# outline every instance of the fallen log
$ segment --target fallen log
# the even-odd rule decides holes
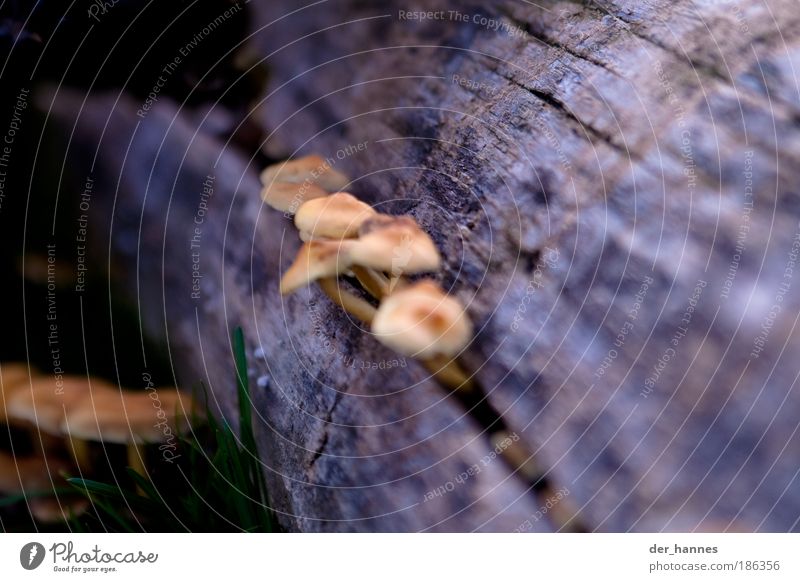
[[[466,304],[477,331],[464,360],[482,385],[486,401],[546,468],[548,477],[590,530],[796,530],[800,527],[798,362],[796,261],[800,242],[798,207],[800,98],[794,72],[800,53],[800,17],[792,0],[734,3],[677,1],[633,2],[426,2],[426,15],[393,0],[376,5],[344,0],[333,9],[279,2],[254,5],[251,44],[272,72],[270,86],[254,113],[266,133],[263,148],[273,159],[317,152],[354,178],[351,191],[383,212],[411,214],[433,238],[446,261],[438,281]],[[146,330],[167,345],[182,384],[206,382],[225,416],[235,417],[230,328],[241,324],[248,339],[257,429],[274,506],[284,527],[300,531],[551,530],[547,506],[491,449],[484,421],[430,379],[424,368],[385,349],[316,290],[282,299],[277,282],[300,244],[289,220],[263,205],[258,195],[260,159],[208,134],[202,119],[187,108],[161,100],[141,120],[135,99],[116,95],[84,98],[56,95],[59,119],[76,119],[78,142],[97,158],[94,173],[106,200],[93,206],[95,234],[105,230],[113,257],[137,299]]]

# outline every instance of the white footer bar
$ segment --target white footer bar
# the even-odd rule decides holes
[[[800,580],[800,535],[796,534],[406,534],[282,534],[260,535],[234,534],[4,534],[0,536],[0,580],[169,580],[234,582],[240,580],[320,580],[326,582],[457,580],[461,581],[576,579],[628,581],[713,580],[760,580],[769,581]]]

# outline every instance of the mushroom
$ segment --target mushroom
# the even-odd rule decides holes
[[[372,323],[372,331],[381,342],[404,355],[420,359],[433,375],[443,383],[454,388],[469,389],[474,384],[453,358],[468,344],[472,334],[471,323],[461,304],[455,299],[446,295],[435,283],[429,280],[423,280],[395,292],[384,299],[379,307]]]
[[[317,198],[304,203],[297,211],[294,221],[296,226],[301,233],[314,238],[331,238],[335,239],[352,238],[357,236],[362,223],[376,214],[370,206],[346,192],[338,192],[324,198]]]
[[[181,418],[185,418],[184,411],[192,406],[190,397],[181,395],[175,388],[159,388],[151,391],[103,390],[88,394],[69,409],[61,425],[62,432],[69,435],[74,440],[107,442],[127,445],[129,466],[140,473],[146,476],[141,445],[167,442],[178,432]]]
[[[382,342],[404,355],[427,358],[441,355],[450,357],[454,356],[467,345],[471,336],[471,324],[461,304],[453,298],[446,295],[434,281],[422,280],[398,291],[385,299],[381,304],[373,325],[373,331],[378,335]]]
[[[347,270],[350,265],[349,255],[340,241],[311,241],[303,244],[300,249],[294,262],[284,274],[280,282],[280,293],[285,295],[307,285],[312,281],[324,278],[336,277]]]
[[[307,156],[271,165],[261,172],[260,179],[263,185],[269,185],[275,182],[290,182],[299,184],[306,182],[317,186],[329,192],[336,192],[344,189],[350,182],[348,177],[332,168],[328,161],[317,155]]]
[[[31,444],[43,454],[54,448],[60,448],[62,440],[58,436],[43,432],[36,434],[33,428],[33,423],[17,418],[10,414],[7,409],[8,403],[18,392],[28,391],[34,378],[41,378],[39,371],[25,363],[5,363],[0,366],[0,375],[2,379],[2,389],[0,389],[0,423],[16,425],[29,431]]]
[[[327,197],[311,200],[302,205],[295,215],[295,224],[302,240],[309,241],[321,239],[342,239],[356,237],[362,224],[376,215],[375,211],[368,205],[348,193],[338,192]],[[388,292],[388,285],[384,276],[372,269],[357,265],[352,265],[353,273],[367,291],[378,300]]]
[[[385,292],[391,292],[403,275],[437,270],[440,265],[440,257],[437,249],[430,237],[421,229],[414,219],[408,216],[398,216],[376,215],[362,223],[359,233],[359,237],[350,250],[350,256],[354,264],[380,271],[389,273],[392,279]]]
[[[4,363],[0,365],[0,423],[8,423],[9,420],[6,408],[8,400],[12,398],[15,393],[28,387],[28,380],[38,373],[34,370],[29,368],[27,364],[19,363]]]
[[[0,365],[0,380],[4,389],[9,386],[13,386],[23,382],[32,376],[38,375],[38,371],[34,368],[26,363],[16,362],[5,362]]]
[[[59,379],[51,375],[41,375],[31,379],[28,389],[16,391],[7,401],[6,407],[9,418],[31,423],[38,429],[40,443],[45,438],[42,434],[62,437],[61,425],[66,414],[83,398],[92,392],[116,391],[116,387],[102,380],[94,379],[90,380],[81,376],[64,376]],[[87,466],[88,454],[84,441],[71,441],[71,449],[79,468]]]
[[[71,467],[63,461],[56,459],[33,457],[18,459],[0,451],[0,493],[25,496],[31,513],[36,520],[45,523],[52,523],[66,520],[71,515],[77,515],[84,512],[88,506],[88,502],[84,499],[76,499],[62,500],[54,497],[38,495],[54,489],[55,481]],[[27,495],[33,495],[29,500]]]
[[[82,514],[89,508],[89,500],[74,497],[64,501],[54,497],[38,497],[30,500],[29,506],[32,514],[36,520],[42,523],[49,524],[63,522]]]
[[[280,292],[285,295],[307,285],[312,281],[317,281],[323,291],[333,301],[355,317],[367,323],[371,322],[375,314],[375,308],[366,301],[339,287],[337,277],[350,267],[350,261],[348,253],[348,241],[312,241],[303,244],[293,264],[284,274],[280,283]]]
[[[328,196],[328,192],[317,186],[311,183],[273,182],[264,186],[261,193],[262,199],[270,206],[275,209],[290,215],[295,213],[302,205],[311,200],[321,198]]]

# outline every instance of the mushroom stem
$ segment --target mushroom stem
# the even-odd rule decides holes
[[[144,451],[141,445],[136,443],[131,443],[127,445],[127,456],[128,466],[142,476],[147,478],[147,473],[143,459]]]
[[[142,445],[135,443],[129,443],[127,446],[127,456],[128,466],[142,477],[149,478],[144,462],[144,451]],[[141,487],[137,484],[135,489],[137,494],[144,495],[145,493]]]
[[[352,270],[358,280],[367,292],[369,292],[374,298],[379,300],[389,294],[389,283],[384,275],[372,269],[354,265]]]
[[[455,390],[466,391],[471,391],[474,387],[474,381],[467,374],[457,361],[458,360],[439,355],[422,360],[423,364],[434,377],[444,385]]]
[[[327,277],[318,280],[319,285],[323,291],[332,301],[340,306],[347,312],[365,323],[370,324],[375,316],[376,309],[366,301],[348,292],[341,290],[338,284],[338,279],[334,277]]]
[[[70,450],[75,463],[80,473],[82,474],[90,469],[90,457],[88,441],[73,436],[69,436]]]
[[[391,276],[387,281],[387,295],[400,290],[404,288],[409,284],[409,280],[405,277],[401,275],[397,276]]]

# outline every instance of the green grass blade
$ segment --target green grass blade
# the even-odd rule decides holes
[[[130,522],[130,521],[124,518],[109,504],[101,499],[95,497],[91,497],[90,500],[107,514],[126,532],[131,533],[135,533],[136,531],[135,527]]]
[[[245,448],[253,453],[255,443],[254,443],[252,422],[251,403],[247,370],[247,359],[243,332],[241,327],[236,327],[233,334],[233,345],[236,370],[238,405],[239,405],[240,427],[241,438]]]
[[[233,346],[236,365],[240,420],[240,436],[245,452],[245,464],[255,490],[252,496],[260,502],[263,507],[255,508],[262,527],[268,531],[272,529],[271,517],[267,506],[268,500],[265,482],[255,437],[252,419],[252,403],[247,372],[247,360],[244,337],[241,327],[236,327],[233,333]]]
[[[129,466],[126,470],[129,476],[144,493],[146,498],[157,503],[163,503],[163,498],[154,487],[151,481],[140,474]]]

